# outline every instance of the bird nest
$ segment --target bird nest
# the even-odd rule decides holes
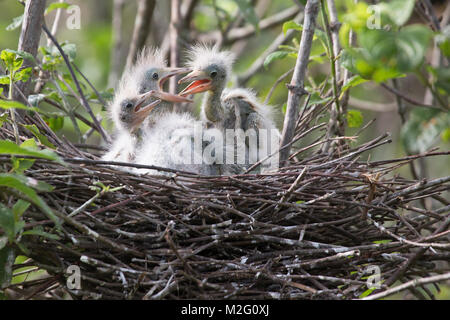
[[[24,215],[25,230],[39,225],[48,233],[58,235],[54,239],[38,236],[24,236],[20,242],[28,249],[31,260],[14,267],[34,266],[47,271],[44,277],[8,286],[10,290],[28,290],[32,296],[58,297],[58,290],[70,293],[73,298],[87,299],[354,299],[372,292],[385,292],[395,283],[448,273],[449,202],[441,195],[450,189],[449,178],[429,180],[409,180],[398,175],[398,169],[421,157],[444,155],[437,152],[383,161],[362,160],[364,154],[391,141],[387,135],[358,145],[354,142],[336,144],[332,152],[322,153],[317,150],[323,143],[345,141],[349,138],[323,139],[325,123],[313,123],[320,112],[306,112],[298,122],[296,140],[305,141],[310,135],[317,138],[309,145],[295,149],[288,165],[273,173],[226,176],[203,176],[159,168],[167,174],[160,176],[139,175],[119,169],[133,164],[118,163],[115,167],[65,140],[58,146],[57,137],[41,122],[29,117],[27,121],[38,125],[58,147],[58,153],[64,160],[64,164],[38,159],[26,173],[28,177],[51,184],[55,190],[39,194],[62,223],[59,227],[37,207],[32,206]],[[81,279],[80,287],[72,288],[68,268],[75,265],[79,267]],[[5,124],[0,132],[1,139],[13,139],[13,132]],[[432,294],[426,286],[423,292],[409,286],[411,293],[419,297]],[[3,166],[9,167],[9,157],[2,157]]]

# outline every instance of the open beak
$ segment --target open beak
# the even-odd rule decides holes
[[[159,99],[151,102],[147,104],[145,104],[148,100],[149,98],[154,96],[155,91],[150,91],[141,95],[140,95],[134,109],[134,119],[132,123],[132,131],[134,131],[145,119],[149,114],[161,101]]]
[[[192,100],[185,97],[179,95],[175,95],[164,91],[163,87],[165,82],[171,77],[176,75],[188,73],[191,70],[187,68],[164,68],[162,71],[163,76],[159,79],[158,84],[159,91],[155,91],[153,95],[153,96],[166,101],[178,103],[179,102],[189,102],[189,103],[193,102]]]
[[[187,82],[191,82],[186,88],[179,93],[179,95],[183,96],[191,94],[199,93],[207,91],[213,88],[211,84],[212,80],[204,71],[199,70],[195,70],[190,73],[178,81],[179,84]]]

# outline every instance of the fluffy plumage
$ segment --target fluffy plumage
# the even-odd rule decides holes
[[[194,70],[201,70],[205,69],[209,66],[214,65],[218,66],[224,70],[227,76],[224,82],[228,81],[228,77],[231,75],[232,69],[235,59],[235,54],[230,51],[221,51],[217,45],[211,47],[206,44],[198,44],[191,47],[187,52],[187,57],[186,66]]]
[[[139,138],[139,131],[132,132],[129,120],[132,110],[125,107],[126,103],[135,101],[136,97],[143,93],[152,89],[157,89],[156,85],[149,82],[147,74],[149,70],[164,68],[166,63],[160,51],[152,48],[144,48],[139,54],[135,63],[129,69],[125,70],[117,86],[113,100],[108,107],[109,115],[113,122],[115,127],[114,142],[109,146],[108,151],[101,159],[108,161],[131,162],[134,160]],[[161,104],[151,112],[148,118],[153,118],[160,112],[156,111],[164,107],[165,102],[161,102]],[[151,120],[146,120],[146,124]],[[129,170],[124,167],[123,169]]]
[[[221,130],[232,129],[241,129],[248,132],[249,136],[253,136],[259,142],[261,129],[266,129],[268,133],[276,137],[267,136],[267,140],[262,143],[258,143],[257,149],[253,148],[253,153],[249,155],[248,159],[252,161],[255,159],[261,159],[258,154],[263,156],[268,155],[268,151],[274,152],[267,146],[275,144],[268,140],[271,139],[278,140],[280,135],[276,127],[274,120],[271,106],[261,103],[252,90],[242,88],[230,89],[226,89],[226,84],[232,70],[232,65],[234,61],[234,55],[228,51],[219,51],[218,46],[210,47],[203,44],[193,47],[189,53],[189,57],[188,66],[194,71],[184,79],[190,79],[195,80],[187,88],[184,92],[192,92],[196,93],[206,91],[202,104],[200,116],[202,120],[210,128],[217,128]],[[246,142],[248,149],[250,141],[249,137]],[[247,131],[254,128],[253,132]],[[250,153],[249,148],[246,153]]]

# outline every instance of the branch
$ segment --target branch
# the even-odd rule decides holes
[[[450,279],[450,272],[448,273],[419,279],[415,279],[410,281],[403,284],[376,294],[364,298],[361,300],[374,300],[382,298],[412,287],[416,287],[420,285],[428,284],[429,283],[433,283]]]
[[[110,71],[108,78],[108,87],[114,87],[116,83],[120,76],[120,71],[123,45],[122,28],[123,21],[122,17],[124,5],[124,0],[114,0],[113,6],[112,29],[112,39],[113,45],[111,49]]]
[[[79,82],[76,76],[69,60],[67,56],[55,38],[47,28],[44,24],[42,28],[47,35],[52,41],[57,48],[64,60],[68,68],[72,78],[73,79],[80,97],[80,102],[89,114],[93,120],[99,132],[104,140],[109,143],[110,139],[109,137],[93,113],[91,108],[84,95]]]
[[[319,8],[319,0],[309,0],[305,8],[304,28],[302,34],[298,55],[292,79],[290,84],[291,88],[288,95],[287,106],[284,122],[280,145],[283,146],[291,142],[294,135],[300,101],[301,98],[304,93],[303,85],[310,54],[316,24],[316,20]],[[282,165],[288,158],[290,151],[290,147],[287,147],[280,152],[280,164]],[[295,88],[299,90],[293,90],[292,88]]]
[[[327,130],[327,138],[329,139],[334,135],[341,136],[345,135],[345,126],[341,124],[342,120],[343,111],[340,106],[339,99],[339,90],[338,83],[340,79],[340,68],[336,58],[340,48],[338,35],[335,30],[332,31],[325,8],[325,4],[324,0],[321,0],[321,7],[322,17],[326,32],[327,38],[327,44],[330,62],[334,100],[330,114],[330,118]],[[330,15],[333,15],[334,23],[334,27],[338,22],[336,9],[333,0],[327,0],[329,8]],[[322,146],[322,152],[330,151],[330,142],[328,142]]]
[[[279,46],[285,43],[291,39],[294,35],[296,31],[294,30],[288,30],[285,36],[283,32],[281,32],[268,48],[262,53],[244,73],[239,76],[237,81],[239,85],[243,85],[248,82],[250,78],[262,68],[266,57],[275,51],[278,50]],[[304,12],[299,12],[293,20],[298,23],[300,23],[304,16]]]
[[[152,17],[155,6],[156,0],[139,0],[137,12],[132,39],[131,41],[126,63],[126,68],[129,68],[134,62],[139,51],[144,47],[151,24]]]
[[[41,35],[41,28],[44,23],[44,14],[46,2],[45,0],[37,0],[33,1],[27,1],[25,5],[24,18],[18,46],[18,50],[28,52],[34,57],[36,57],[38,47]],[[31,79],[26,82],[18,82],[17,84],[20,91],[24,93],[25,97],[28,97],[30,89]],[[22,97],[17,92],[13,94],[13,99],[25,103]],[[31,67],[32,62],[26,59],[23,64],[23,68]]]
[[[300,8],[295,6],[277,13],[267,18],[263,19],[259,22],[259,29],[262,30],[268,29],[281,24],[288,20],[293,18],[300,12]],[[253,25],[247,25],[247,26],[230,29],[226,34],[224,44],[230,44],[235,42],[249,37],[255,34],[256,30]],[[214,31],[199,35],[200,41],[210,41],[214,39],[218,39],[221,35],[220,31]]]
[[[171,0],[171,14],[169,30],[170,46],[170,67],[177,67],[179,63],[179,45],[178,41],[179,35],[179,26],[181,13],[180,12],[180,0]],[[177,77],[171,77],[169,81],[169,93],[176,93],[177,83]]]

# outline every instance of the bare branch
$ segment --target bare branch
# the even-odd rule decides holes
[[[278,47],[288,41],[294,36],[295,32],[294,30],[288,30],[285,35],[282,31],[268,48],[262,53],[244,73],[238,76],[238,84],[243,85],[256,73],[262,68],[266,57],[278,49]],[[304,14],[303,12],[299,12],[293,20],[299,24],[303,18]]]
[[[111,48],[110,69],[108,80],[108,87],[114,87],[116,83],[120,76],[121,71],[122,53],[123,49],[122,26],[123,21],[122,17],[124,6],[124,0],[114,0],[113,8],[112,27],[112,40],[113,44]]]
[[[450,272],[440,275],[438,275],[424,278],[416,279],[410,281],[403,284],[390,289],[384,291],[377,294],[371,295],[362,299],[363,300],[374,300],[382,298],[412,287],[416,287],[421,285],[430,283],[434,283],[450,279]]]
[[[126,68],[129,68],[134,62],[139,51],[144,47],[151,24],[151,22],[156,1],[154,0],[139,0],[137,12],[132,39],[131,41],[126,63]]]
[[[179,33],[180,15],[181,17],[180,8],[181,4],[179,0],[171,0],[171,14],[169,30],[170,46],[170,67],[177,67],[179,63]],[[176,92],[177,84],[177,77],[171,77],[169,84],[169,92],[174,93]]]
[[[312,0],[307,2],[305,9],[305,15],[301,40],[297,59],[293,76],[291,82],[291,90],[289,90],[286,113],[283,128],[280,145],[283,146],[291,142],[295,131],[295,126],[297,119],[300,100],[304,92],[304,80],[309,59],[314,33],[316,26],[316,20],[319,8],[319,0]],[[290,151],[290,146],[280,151],[280,163],[282,166],[288,158]]]
[[[259,22],[259,29],[262,30],[268,29],[277,26],[286,21],[295,17],[299,13],[300,9],[297,7],[291,7],[275,14],[267,18],[263,19]],[[229,44],[249,37],[255,34],[256,30],[253,25],[247,25],[247,26],[230,29],[227,33],[225,38],[224,44]],[[200,41],[210,41],[221,37],[220,31],[213,31],[208,33],[199,35]]]
[[[18,50],[28,52],[34,57],[36,57],[38,47],[41,35],[41,28],[44,23],[44,13],[46,4],[46,0],[36,0],[34,1],[27,1],[25,5],[24,18],[20,37],[18,45]],[[17,84],[20,91],[27,97],[28,97],[30,89],[30,80],[26,82],[20,82]],[[21,96],[17,92],[13,94],[13,99],[23,102],[25,102]],[[23,68],[31,67],[32,63],[26,59],[23,64]]]
[[[93,120],[96,126],[102,137],[106,142],[110,142],[110,138],[101,125],[98,120],[93,113],[91,108],[84,95],[79,82],[76,76],[69,60],[67,56],[55,38],[46,27],[44,24],[42,27],[44,31],[47,35],[52,41],[57,48],[64,60],[68,68],[72,78],[73,79],[80,97],[80,103],[86,110],[89,114]]]

